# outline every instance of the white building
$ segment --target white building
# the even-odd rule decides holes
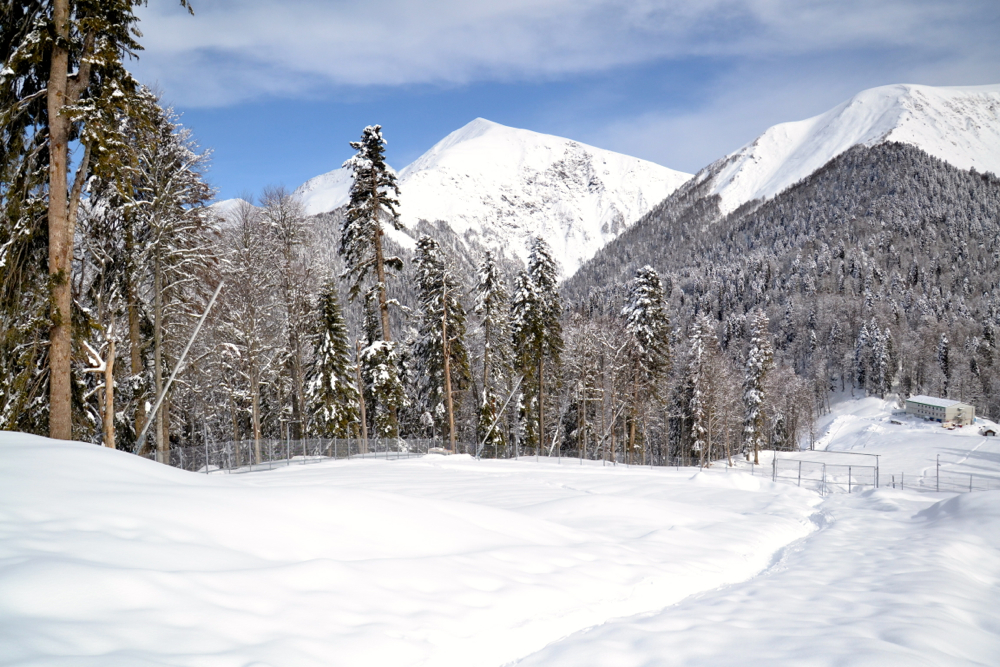
[[[975,408],[971,405],[962,403],[958,401],[923,395],[917,395],[906,400],[906,412],[925,419],[940,422],[951,422],[958,425],[967,425],[972,424],[975,418]]]

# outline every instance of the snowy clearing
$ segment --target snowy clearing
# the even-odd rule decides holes
[[[574,461],[476,461],[468,457],[336,461],[243,475],[198,475],[98,447],[3,432],[0,436],[0,665],[508,665],[994,665],[1000,658],[1000,491],[955,495],[885,489],[827,496],[743,472],[610,467]],[[830,420],[881,418],[867,399],[836,407]],[[935,432],[916,448],[975,446],[978,439]],[[835,433],[825,445],[848,447]]]

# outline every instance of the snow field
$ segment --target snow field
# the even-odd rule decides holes
[[[996,620],[1000,590],[1000,492],[971,493],[943,499],[937,494],[882,489],[854,495],[834,494],[822,504],[821,529],[786,548],[769,571],[746,582],[693,597],[655,614],[615,621],[555,643],[518,664],[579,667],[688,666],[804,666],[953,667],[997,665],[1000,660],[1000,621]]]
[[[615,618],[659,610],[694,594],[743,581],[768,568],[778,550],[813,531],[816,494],[738,473],[713,474],[549,462],[490,461],[434,456],[405,461],[340,461],[244,475],[210,476],[188,473],[99,447],[4,432],[0,446],[0,665],[506,665],[564,637]]]
[[[768,460],[757,477],[720,466],[701,472],[602,465],[574,460],[476,461],[466,456],[434,456],[400,461],[344,460],[242,475],[191,474],[99,447],[0,433],[0,665],[421,665],[672,666],[993,666],[1000,662],[1000,492],[941,494],[886,488],[826,496],[768,479]],[[898,416],[893,400],[844,398],[817,425],[819,451],[780,454],[808,458],[839,450],[881,453],[883,469],[931,469],[938,453],[954,457],[946,465],[1000,476],[996,441]]]

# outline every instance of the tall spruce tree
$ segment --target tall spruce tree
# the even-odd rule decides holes
[[[461,301],[460,284],[447,267],[438,242],[427,235],[422,235],[418,241],[414,260],[418,285],[421,321],[414,352],[416,365],[417,395],[422,414],[432,414],[441,430],[449,433],[451,448],[455,447],[455,413],[458,393],[467,387],[469,379],[469,360],[465,343],[466,313]]]
[[[711,324],[703,315],[696,318],[692,326],[690,338],[691,349],[687,372],[687,380],[690,387],[691,395],[688,408],[691,421],[692,448],[698,452],[700,465],[704,465],[709,443],[709,410],[705,386],[707,382],[705,376],[707,364],[707,339],[711,334]]]
[[[518,366],[524,378],[525,396],[528,405],[534,408],[537,419],[534,427],[529,426],[526,434],[530,444],[538,448],[543,446],[545,438],[544,404],[545,398],[546,360],[553,366],[558,365],[563,347],[561,324],[562,307],[557,288],[558,268],[548,246],[539,236],[531,240],[527,271],[519,274],[516,285],[512,311],[514,348]]]
[[[376,282],[365,293],[366,303],[373,297],[377,304],[383,345],[371,348],[365,357],[370,365],[380,366],[391,360],[398,360],[399,353],[395,348],[390,331],[389,300],[387,294],[387,271],[402,271],[403,263],[399,257],[386,257],[384,251],[384,223],[398,230],[403,228],[397,212],[399,191],[396,177],[385,161],[385,145],[380,124],[364,128],[360,142],[349,142],[356,154],[342,165],[353,173],[349,204],[340,228],[339,254],[344,258],[346,266],[343,276],[352,279],[349,297],[353,302],[362,292],[362,283],[369,274],[374,272]],[[390,388],[383,383],[388,377],[381,374],[378,386],[382,387],[380,407],[387,410],[378,417],[391,423],[379,432],[398,434],[398,408],[402,407],[403,395],[401,386]],[[399,371],[395,368],[391,374],[398,383]]]
[[[306,396],[312,431],[324,437],[343,438],[350,437],[350,425],[359,422],[358,399],[356,384],[356,370],[351,361],[351,347],[339,300],[337,282],[332,278],[323,285],[317,302],[314,338],[314,356],[306,378]]]
[[[628,301],[622,310],[628,339],[628,351],[631,361],[630,365],[632,397],[629,419],[629,453],[634,454],[636,446],[636,430],[643,408],[658,397],[659,383],[670,369],[670,320],[666,309],[664,289],[658,273],[648,265],[639,269],[629,285]]]
[[[384,224],[388,224],[399,231],[403,228],[397,212],[399,191],[395,175],[386,163],[384,154],[386,143],[379,125],[365,127],[360,141],[349,143],[358,152],[342,165],[353,173],[349,204],[341,225],[339,252],[346,264],[344,275],[352,280],[349,296],[352,301],[362,293],[362,281],[373,271],[377,282],[370,288],[377,300],[382,329],[382,340],[391,341],[386,281],[388,270],[402,271],[402,260],[397,257],[385,257],[383,244]]]
[[[485,452],[495,457],[504,449],[504,433],[498,422],[501,408],[498,388],[510,369],[510,357],[509,298],[504,278],[492,251],[486,251],[477,276],[475,313],[479,315],[483,338],[482,396],[478,418],[478,436]]]
[[[753,452],[755,464],[759,464],[759,451],[766,441],[766,398],[765,394],[766,380],[773,362],[773,349],[770,338],[769,321],[763,310],[757,310],[752,319],[750,348],[746,360],[743,389],[744,403],[744,449],[746,453]]]

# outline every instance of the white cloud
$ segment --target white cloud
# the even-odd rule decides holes
[[[543,0],[471,1],[351,0],[206,0],[196,1],[194,18],[165,0],[142,10],[145,52],[136,68],[143,80],[155,80],[181,105],[222,105],[266,95],[316,94],[331,86],[397,85],[559,77],[659,59],[693,56],[738,57],[784,57],[853,48],[908,49],[937,53],[944,58],[996,58],[995,33],[1000,10],[994,1],[944,2],[937,0]]]

